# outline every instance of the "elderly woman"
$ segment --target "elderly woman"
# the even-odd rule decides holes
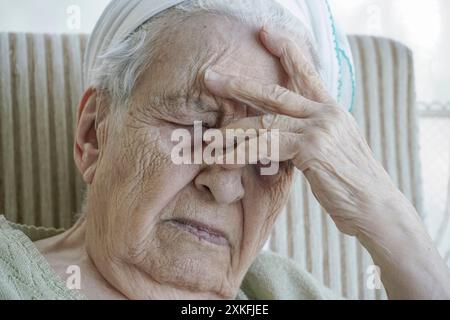
[[[376,161],[350,114],[344,110],[352,101],[351,59],[345,44],[330,21],[330,13],[326,1],[283,1],[286,5],[270,0],[236,1],[215,0],[171,1],[143,0],[127,1],[115,0],[107,7],[90,39],[86,56],[86,89],[79,108],[74,154],[76,164],[88,186],[84,212],[75,225],[66,232],[34,243],[5,220],[0,223],[0,298],[101,299],[333,299],[332,293],[286,259],[261,251],[288,196],[295,167],[306,176],[316,197],[343,233],[357,237],[380,268],[383,283],[391,299],[450,298],[450,273],[426,232],[414,208],[394,185],[380,164]],[[279,129],[279,156],[271,161],[279,161],[279,169],[275,175],[261,175],[263,161],[253,164],[174,164],[172,133],[179,128],[192,132],[195,121],[201,121],[205,129]],[[81,276],[81,290],[70,290],[62,280],[71,266],[78,266]]]

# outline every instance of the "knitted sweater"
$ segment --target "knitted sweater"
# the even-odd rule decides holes
[[[19,225],[7,221],[4,217],[0,215],[0,299],[21,300],[72,300],[87,299],[79,291],[68,289],[65,282],[54,271],[32,242],[59,234],[65,230],[46,229]],[[245,276],[236,299],[241,300],[251,299],[256,300],[272,300],[285,299],[300,300],[333,299],[333,293],[315,280],[309,273],[301,270],[290,260],[269,252],[264,252],[258,256]]]

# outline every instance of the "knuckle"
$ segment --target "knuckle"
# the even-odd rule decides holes
[[[295,135],[291,135],[290,140],[293,147],[296,151],[296,154],[300,153],[305,147],[306,146],[306,142],[304,138],[304,136],[296,134]]]
[[[324,120],[320,120],[316,125],[324,131],[328,133],[330,133],[334,131],[336,126],[335,121],[334,121],[330,119],[322,119]]]
[[[283,115],[279,115],[277,118],[277,126],[280,128],[286,128],[289,130],[293,127],[295,126],[295,121],[294,119]]]
[[[311,134],[308,139],[309,144],[318,150],[324,150],[328,149],[329,141],[330,140],[327,134],[325,133],[321,130],[314,130]]]
[[[298,56],[299,52],[297,45],[294,43],[289,39],[285,39],[282,45],[282,50],[284,55],[289,58],[293,58]]]
[[[225,87],[225,91],[226,89],[227,93],[231,93],[235,92],[241,88],[241,84],[239,79],[237,78],[233,78],[228,81],[226,86]]]
[[[347,113],[341,108],[337,106],[333,105],[330,105],[326,107],[326,112],[330,118],[336,122],[337,121],[343,121],[346,119],[347,115]]]
[[[276,86],[272,86],[268,91],[267,89],[267,94],[270,99],[276,101],[281,101],[289,94],[289,90],[285,88],[278,85],[274,85]]]

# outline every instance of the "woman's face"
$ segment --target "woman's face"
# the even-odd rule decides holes
[[[156,55],[134,89],[130,105],[119,122],[110,114],[98,131],[100,155],[88,198],[88,214],[87,249],[94,263],[107,280],[124,294],[137,298],[159,297],[174,298],[180,293],[188,293],[197,298],[234,298],[245,274],[267,239],[277,216],[287,199],[293,174],[290,164],[281,164],[279,174],[272,176],[262,176],[258,167],[252,165],[233,170],[216,165],[175,165],[171,159],[171,151],[175,144],[171,139],[172,132],[180,128],[192,130],[194,121],[202,121],[207,127],[220,128],[238,119],[259,115],[256,111],[238,103],[213,97],[203,86],[203,72],[210,66],[215,66],[231,74],[242,75],[263,82],[284,85],[284,75],[278,61],[267,52],[259,42],[257,30],[212,15],[201,15],[187,20],[162,36]],[[210,230],[202,229],[199,225],[208,226]]]

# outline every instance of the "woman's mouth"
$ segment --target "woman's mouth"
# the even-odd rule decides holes
[[[222,231],[214,229],[197,221],[185,219],[174,219],[167,222],[169,222],[177,227],[182,230],[190,233],[196,236],[200,241],[203,240],[210,243],[221,246],[229,246],[229,242],[226,236]]]

